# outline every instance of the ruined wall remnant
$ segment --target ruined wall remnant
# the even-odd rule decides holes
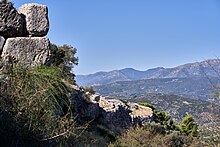
[[[33,66],[41,64],[46,64],[50,57],[50,41],[46,36],[49,30],[48,10],[47,6],[34,3],[24,5],[20,7],[18,12],[14,7],[12,3],[5,1],[1,1],[0,4],[0,55],[4,61],[9,56],[13,57],[17,61],[24,64],[29,66]]]

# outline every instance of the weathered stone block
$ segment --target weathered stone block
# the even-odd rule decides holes
[[[3,60],[6,60],[8,56],[11,56],[15,58],[19,63],[23,63],[29,66],[33,66],[41,64],[45,64],[49,59],[50,55],[50,43],[48,38],[46,37],[17,37],[15,38],[9,38],[7,39],[3,48],[2,55]]]
[[[47,35],[47,34],[49,30],[49,23],[48,14],[48,10],[47,6],[34,3],[29,3],[31,4],[25,4],[19,8],[19,13],[23,14],[25,16],[26,22],[26,27],[28,35],[37,36],[43,36]]]
[[[4,37],[0,36],[0,52],[1,54],[4,44],[5,40]]]
[[[0,35],[5,37],[6,38],[11,37],[15,37],[22,36],[23,32],[24,20],[22,17],[13,6],[13,4],[9,2],[6,2],[0,1]]]

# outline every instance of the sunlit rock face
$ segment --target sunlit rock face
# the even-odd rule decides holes
[[[119,133],[128,128],[134,125],[143,125],[152,121],[155,119],[154,114],[151,108],[138,105],[137,103],[132,103],[116,99],[108,99],[102,96],[86,93],[78,88],[72,97],[73,103],[73,109],[74,113],[77,117],[77,120],[81,123],[89,121],[92,121],[98,124],[102,125],[112,131],[115,132]]]
[[[29,3],[31,4],[25,4],[18,9],[20,10],[18,10],[20,14],[23,14],[26,22],[26,32],[28,35],[35,36],[43,36],[47,35],[47,34],[49,30],[49,23],[48,14],[48,10],[47,6],[34,3]]]
[[[26,65],[33,66],[41,64],[45,64],[49,59],[50,55],[50,43],[48,38],[46,37],[18,37],[14,38],[9,38],[7,39],[2,52],[2,56],[3,60],[6,60],[8,56],[10,56],[14,58],[17,61]]]

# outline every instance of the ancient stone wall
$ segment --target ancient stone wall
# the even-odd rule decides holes
[[[26,4],[20,7],[18,11],[14,8],[12,3],[5,1],[1,1],[0,4],[0,55],[3,61],[4,62],[8,56],[12,57],[17,61],[21,63],[27,64],[29,66],[33,66],[41,64],[45,64],[49,59],[50,55],[50,41],[46,36],[49,30],[48,10],[47,6],[34,3]]]

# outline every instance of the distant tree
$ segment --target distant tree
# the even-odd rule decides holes
[[[193,119],[192,115],[188,115],[184,118],[183,119],[181,123],[180,122],[180,127],[179,127],[181,132],[191,136],[194,137],[198,136],[198,124],[196,124],[194,119]]]
[[[48,64],[54,66],[58,66],[62,71],[64,75],[65,76],[71,80],[74,79],[75,75],[72,71],[74,66],[74,65],[78,65],[78,57],[75,57],[75,55],[77,51],[77,49],[72,47],[73,46],[68,45],[64,44],[66,45],[58,46],[54,44],[51,44],[50,50],[51,49],[52,56]]]
[[[165,113],[167,112],[161,111],[163,112],[159,112],[158,111],[157,116],[161,122],[166,122],[172,117],[169,115]]]

